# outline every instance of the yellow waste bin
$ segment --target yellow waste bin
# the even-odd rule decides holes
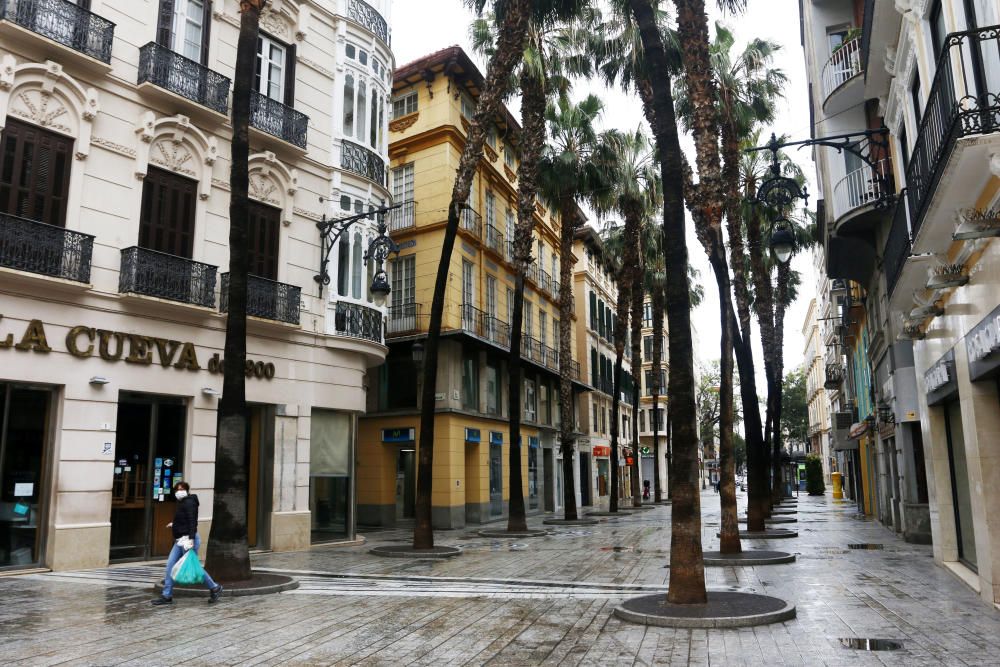
[[[838,472],[834,472],[831,474],[833,486],[833,499],[843,499],[843,486],[842,473]]]

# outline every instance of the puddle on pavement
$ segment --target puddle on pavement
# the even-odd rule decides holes
[[[616,553],[629,552],[636,552],[635,547],[631,546],[606,546],[604,547],[600,547],[600,551],[612,551]]]
[[[894,640],[862,638],[841,638],[839,641],[843,647],[854,650],[875,651],[889,651],[903,649],[902,643]]]

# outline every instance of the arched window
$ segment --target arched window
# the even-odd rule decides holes
[[[345,74],[344,95],[343,132],[345,136],[354,136],[355,110],[355,83],[353,74]]]
[[[349,275],[350,263],[350,241],[348,236],[342,236],[339,241],[338,260],[338,281],[337,279],[338,293],[341,296],[348,296]]]
[[[366,120],[367,98],[367,86],[365,80],[359,77],[358,83],[357,126],[357,130],[356,137],[364,143],[366,136]],[[345,134],[349,134],[345,130]]]
[[[362,295],[361,290],[362,268],[362,245],[361,234],[358,233],[354,235],[352,258],[352,297],[355,299],[361,299]]]

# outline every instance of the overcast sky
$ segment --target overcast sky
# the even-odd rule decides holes
[[[753,37],[768,38],[783,45],[774,63],[790,77],[785,100],[779,104],[779,116],[775,125],[779,132],[796,139],[808,138],[810,129],[807,90],[803,54],[799,39],[799,13],[797,0],[749,0],[747,12],[739,17],[712,15],[712,19],[720,19],[735,31],[739,47]],[[468,28],[473,16],[460,0],[394,0],[392,12],[393,46],[398,66],[442,48],[457,44],[464,48],[485,73],[484,63],[471,52]],[[705,253],[689,228],[688,242],[692,265],[700,271],[706,297],[703,303],[692,315],[696,330],[695,351],[698,362],[703,363],[719,358],[719,300]],[[785,338],[785,368],[791,370],[801,365],[804,343],[801,330],[809,299],[815,291],[816,275],[811,263],[811,253],[802,252],[793,261],[793,266],[804,275],[799,298],[786,315]],[[605,107],[603,122],[604,127],[634,128],[643,122],[640,104],[636,99],[597,83],[577,82],[574,97],[593,92],[603,99]],[[793,153],[812,182],[815,171],[808,150]],[[758,342],[754,357],[760,361],[760,347]],[[708,0],[709,10],[714,11],[714,3]],[[810,191],[816,193],[816,188],[810,184]]]

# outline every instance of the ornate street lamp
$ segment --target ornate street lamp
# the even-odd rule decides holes
[[[788,220],[781,216],[774,222],[770,239],[769,244],[771,250],[778,262],[782,264],[788,264],[795,249],[795,238]]]
[[[314,280],[318,283],[321,296],[323,287],[330,284],[331,278],[328,269],[330,254],[340,238],[346,231],[359,221],[376,217],[378,221],[377,234],[370,242],[363,258],[366,267],[370,261],[375,261],[375,270],[369,289],[375,304],[380,307],[384,305],[391,290],[384,264],[386,259],[392,254],[398,255],[400,248],[387,233],[386,214],[392,210],[401,207],[401,203],[391,206],[371,209],[367,212],[343,218],[327,220],[325,212],[321,221],[317,223],[321,238],[321,259],[319,273],[314,276]],[[320,196],[320,203],[325,202],[324,198]]]

